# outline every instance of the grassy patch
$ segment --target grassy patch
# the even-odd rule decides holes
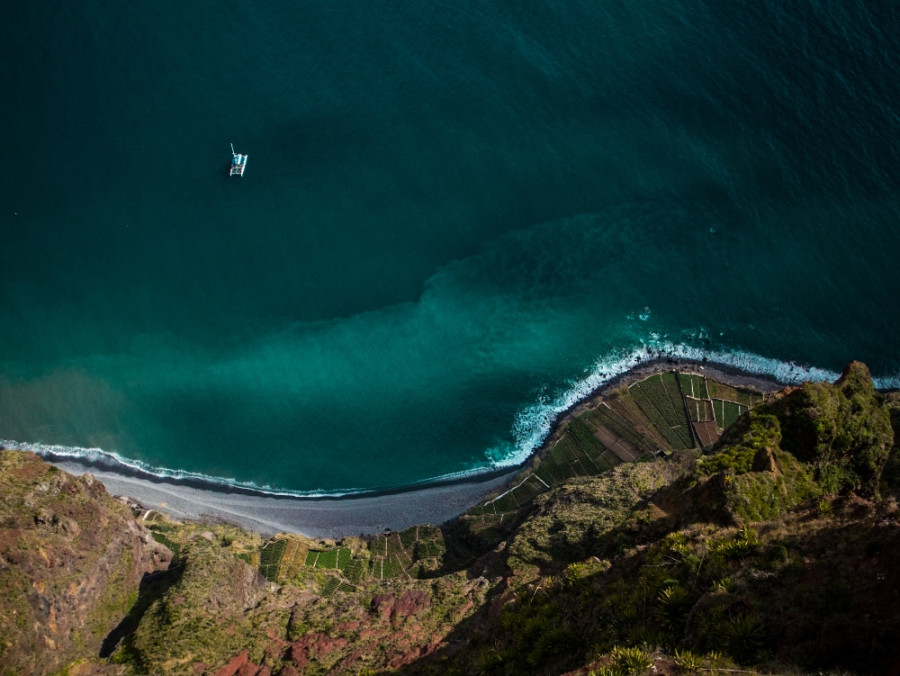
[[[317,568],[326,569],[333,569],[337,568],[337,563],[338,553],[336,549],[331,549],[320,553],[315,565]]]
[[[519,507],[519,505],[512,491],[493,501],[493,503],[495,508],[498,513],[507,513],[516,511]]]
[[[707,399],[709,396],[705,377],[693,374],[679,374],[683,390],[686,396],[690,396],[699,399]]]
[[[321,592],[323,596],[330,596],[340,587],[341,583],[340,579],[336,577],[328,577],[322,586]]]
[[[384,578],[383,571],[383,560],[380,556],[371,560],[371,569],[370,573],[373,578],[377,580],[380,580]]]
[[[409,549],[413,547],[418,538],[418,526],[414,526],[399,533],[401,544],[404,549]]]
[[[286,540],[275,540],[267,544],[260,552],[260,571],[265,578],[270,581],[277,581],[277,576],[283,556],[286,545]]]
[[[152,528],[151,532],[152,536],[158,543],[162,544],[171,550],[173,554],[177,554],[181,546],[167,537],[164,533]]]
[[[347,580],[351,582],[361,582],[365,577],[367,570],[367,561],[360,559],[350,559],[343,569],[343,573]]]
[[[651,398],[643,389],[643,383],[637,383],[631,387],[631,395],[638,406],[665,439],[673,448],[680,449],[690,448],[692,444],[676,432]],[[658,390],[656,399],[662,405],[664,401],[660,400]]]
[[[384,579],[398,577],[404,574],[405,570],[404,566],[396,556],[393,556],[383,561],[383,575]]]

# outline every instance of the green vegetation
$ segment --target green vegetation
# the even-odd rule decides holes
[[[276,581],[278,576],[279,569],[286,545],[286,540],[276,540],[267,544],[260,552],[260,571],[268,581]]]
[[[781,429],[779,419],[773,415],[759,413],[750,416],[744,424],[730,432],[726,439],[707,457],[697,462],[702,472],[708,475],[729,469],[736,474],[742,474],[750,471],[755,457],[761,452],[778,447],[781,441]]]
[[[151,533],[154,539],[168,548],[174,553],[178,552],[180,548],[179,544],[169,539],[165,533],[165,532],[157,528],[151,527]]]
[[[685,396],[697,399],[708,399],[709,397],[706,380],[703,376],[692,374],[685,374],[683,373],[679,375],[683,392]]]
[[[366,572],[366,562],[360,559],[350,559],[343,570],[347,580],[353,583],[361,582]]]
[[[866,496],[878,496],[882,472],[888,460],[894,441],[890,411],[885,405],[883,396],[875,392],[868,369],[862,364],[854,361],[836,383],[812,383],[765,407],[782,420],[782,445],[784,449],[813,467],[816,479],[825,493],[838,493],[850,490]]]
[[[135,549],[102,547],[107,573],[83,614],[87,622],[68,633],[76,644],[54,668],[122,674],[214,674],[235,657],[249,664],[240,672],[331,673],[554,674],[577,670],[582,674],[891,672],[898,624],[890,587],[900,564],[900,462],[892,426],[900,424],[900,396],[875,393],[864,366],[851,365],[837,384],[808,384],[765,400],[694,374],[659,374],[583,409],[556,430],[542,457],[507,490],[442,528],[424,525],[367,538],[316,541],[284,533],[267,542],[228,525],[177,524],[155,514],[144,516],[154,539],[176,554],[168,570],[137,588]],[[18,571],[27,556],[40,571],[65,548],[47,549],[54,537],[65,537],[66,547],[85,538],[86,527],[71,525],[72,513],[47,497],[90,488],[0,454],[0,502],[8,513],[0,537],[2,607],[0,657],[8,662],[13,643],[23,655],[42,655],[34,628],[41,625],[31,601],[77,587],[83,575],[72,571],[50,582]],[[679,436],[689,429],[685,407],[706,435],[702,451]],[[719,438],[710,414],[723,423],[752,404]],[[101,658],[97,646],[118,625]],[[122,518],[132,518],[124,506],[110,504]]]
[[[336,549],[332,549],[320,553],[316,562],[316,567],[326,569],[333,569],[337,568],[338,550]]]
[[[653,376],[632,386],[630,390],[636,404],[673,448],[680,449],[685,449],[693,447],[693,441],[688,428],[689,424],[682,405],[681,410],[677,409],[674,394],[670,396],[663,381],[660,376]],[[670,386],[674,387],[674,378]]]
[[[739,404],[745,407],[753,407],[761,401],[762,397],[757,393],[744,389],[740,389],[717,381],[707,380],[709,398],[714,400],[727,401],[731,401]]]

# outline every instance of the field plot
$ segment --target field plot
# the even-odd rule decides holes
[[[704,447],[709,446],[717,441],[720,437],[719,430],[716,421],[710,421],[706,422],[693,422],[695,431],[701,443]]]
[[[686,397],[685,402],[691,417],[692,422],[704,422],[715,421],[712,402],[708,400],[700,400]]]
[[[573,442],[569,447],[570,460],[580,462],[585,455],[590,458],[600,455],[609,446],[596,435],[596,427],[589,425],[590,412],[570,421],[566,431],[569,438]]]
[[[604,406],[630,427],[639,438],[633,443],[645,453],[654,453],[659,450],[668,448],[668,444],[635,403],[627,389],[621,395],[603,402]]]
[[[546,486],[540,482],[540,481],[534,474],[530,474],[524,481],[515,488],[517,501],[521,504],[526,504],[539,494],[547,490]]]
[[[649,377],[640,383],[638,385],[663,416],[670,427],[675,428],[686,424],[682,400],[674,373],[668,372]]]
[[[357,545],[310,548],[308,539],[288,535],[280,535],[266,544],[255,556],[259,562],[259,571],[269,580],[275,582],[309,580],[312,569],[330,576],[325,583],[319,577],[320,584],[325,584],[325,592],[353,590],[354,586],[370,576],[380,580],[405,575],[409,577],[418,576],[422,570],[435,570],[446,551],[442,529],[435,526],[422,525],[380,535],[367,542],[368,551],[354,551]]]
[[[339,587],[341,583],[340,579],[336,577],[329,577],[322,587],[321,591],[322,595],[327,597],[332,595]]]
[[[380,557],[374,558],[371,562],[370,575],[377,580],[385,580],[400,576],[405,574],[408,575],[406,569],[396,556],[386,558]]]
[[[499,515],[512,512],[527,504],[537,495],[548,490],[548,486],[535,472],[528,475],[518,484],[503,494],[479,507],[473,508],[475,512],[469,512],[479,516],[485,513],[492,515]],[[570,441],[564,437],[559,443],[571,444]]]
[[[708,399],[709,397],[705,376],[693,374],[679,374],[680,382],[685,396],[697,399]]]
[[[321,553],[318,558],[315,564],[315,567],[326,569],[333,569],[337,567],[337,550],[332,549]]]
[[[339,570],[343,570],[351,559],[351,553],[349,549],[344,547],[338,547],[325,550],[310,550],[306,555],[304,565],[313,568],[326,570],[330,569]]]
[[[749,410],[749,407],[732,401],[725,401],[717,399],[713,401],[713,408],[717,422],[723,430],[727,428],[735,422],[741,414]]]
[[[535,471],[537,481],[523,487],[522,491],[515,494],[521,504],[548,487],[577,476],[594,476],[610,469],[623,461],[633,461],[646,451],[640,437],[626,421],[622,421],[617,415],[601,406],[569,421],[562,435],[556,443],[548,449]],[[526,495],[526,491],[532,492],[530,496]]]
[[[693,447],[693,441],[687,426],[689,424],[682,405],[680,413],[675,410],[671,399],[661,378],[657,376],[652,376],[646,380],[631,386],[630,391],[634,401],[672,447],[676,449],[685,449]],[[674,386],[674,375],[672,381]]]
[[[329,576],[322,586],[321,591],[322,595],[327,597],[332,595],[336,592],[352,592],[356,590],[354,586],[342,580],[336,576]]]
[[[369,542],[370,560],[367,572],[373,577],[380,580],[405,575],[409,577],[418,576],[422,570],[436,569],[446,549],[441,528],[428,525],[413,526],[401,532],[395,532],[378,536]],[[357,581],[360,574],[354,559],[350,559],[345,570],[345,577],[351,581]]]
[[[545,483],[551,485],[557,485],[568,479],[579,476],[579,472],[571,466],[571,460],[574,449],[573,444],[565,444],[561,447],[558,443],[548,451],[535,468],[535,474]]]
[[[624,462],[628,462],[633,461],[639,458],[641,454],[634,446],[616,435],[613,430],[606,426],[597,426],[595,429],[595,434],[601,441],[606,449],[608,449],[615,457]]]
[[[496,514],[502,514],[516,511],[521,506],[515,495],[515,490],[509,491],[492,501],[492,506]],[[546,469],[544,474],[547,474]]]
[[[345,567],[343,571],[345,577],[349,582],[354,583],[362,581],[365,577],[367,573],[368,562],[361,559],[350,559]]]
[[[260,571],[266,579],[273,582],[277,581],[280,567],[286,545],[286,540],[276,540],[268,543],[260,552]]]
[[[716,400],[730,401],[748,408],[754,406],[762,400],[762,395],[748,390],[740,389],[715,381],[708,381],[709,398]]]
[[[290,579],[296,576],[300,571],[301,567],[305,566],[308,555],[308,547],[297,539],[291,538],[283,541],[285,545],[278,574],[278,580]]]

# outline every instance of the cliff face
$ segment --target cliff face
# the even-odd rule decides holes
[[[137,596],[142,576],[166,567],[171,553],[153,540],[150,533],[136,522],[128,506],[110,497],[101,484],[89,476],[73,477],[26,453],[0,450],[0,640],[0,661],[6,674],[50,673],[80,657],[99,654],[105,639],[125,615]]]
[[[418,527],[365,541],[317,542],[285,533],[269,543],[229,525],[175,524],[156,514],[138,524],[129,510],[89,477],[74,478],[25,453],[0,452],[0,663],[11,673],[184,674],[218,676],[378,673],[681,674],[704,669],[764,673],[832,669],[855,673],[900,673],[892,645],[900,631],[900,590],[890,583],[900,575],[900,457],[891,423],[900,424],[900,396],[875,393],[866,367],[853,363],[836,384],[806,384],[756,402],[706,451],[688,448],[617,465],[598,476],[565,476],[553,485],[551,475],[578,464],[544,461],[540,490],[486,502],[446,528]],[[566,452],[583,451],[609,437],[608,430],[586,424],[562,435]],[[690,380],[694,401],[721,401],[711,382]],[[609,403],[625,418],[636,419],[626,398]],[[671,397],[660,378],[659,403]],[[177,553],[157,545],[150,533]]]

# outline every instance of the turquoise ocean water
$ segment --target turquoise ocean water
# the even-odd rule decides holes
[[[0,178],[0,438],[7,445],[114,458],[164,474],[200,475],[303,494],[402,486],[517,463],[536,446],[556,413],[592,387],[655,351],[715,359],[790,380],[833,377],[851,358],[865,360],[884,386],[896,386],[900,375],[900,55],[900,13],[891,2],[552,1],[548,2],[170,2],[15,3],[0,26],[4,68]],[[244,178],[227,178],[231,142],[250,157]]]

